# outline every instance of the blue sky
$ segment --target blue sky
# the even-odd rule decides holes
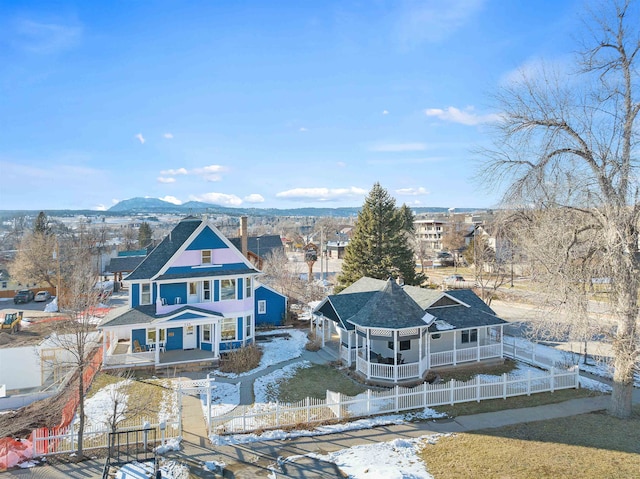
[[[376,180],[400,202],[412,206],[491,207],[497,204],[498,192],[486,192],[473,178],[477,159],[473,149],[489,142],[489,126],[499,113],[492,108],[491,95],[519,69],[541,60],[565,61],[575,48],[571,35],[577,32],[584,2],[571,0],[363,1],[107,1],[3,1],[0,18],[0,209],[107,209],[119,200],[140,196],[163,198],[176,203],[197,200],[224,205],[258,207],[359,206]]]

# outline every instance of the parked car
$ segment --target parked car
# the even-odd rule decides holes
[[[445,284],[453,284],[459,282],[464,282],[465,280],[463,276],[454,274],[454,275],[447,276],[444,280]]]
[[[14,304],[23,303],[27,303],[33,300],[34,299],[34,295],[33,291],[26,289],[22,290],[19,290],[14,296],[13,301],[14,299]]]
[[[36,302],[43,302],[47,301],[51,298],[51,294],[47,291],[40,291],[35,295],[34,300]]]

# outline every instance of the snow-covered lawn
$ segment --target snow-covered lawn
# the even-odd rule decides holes
[[[288,337],[278,337],[264,343],[259,343],[263,350],[263,354],[259,366],[254,369],[240,374],[230,373],[224,373],[217,370],[213,373],[219,376],[230,378],[235,378],[242,377],[254,374],[271,366],[300,357],[308,340],[305,332],[294,329],[284,329],[261,333],[260,336],[276,335],[286,333]]]
[[[227,414],[237,407],[240,401],[240,387],[241,383],[234,384],[222,383],[216,383],[211,395],[211,416],[218,416]],[[204,417],[207,418],[207,410],[206,393],[201,395],[201,401]]]
[[[316,454],[310,454],[306,456],[335,464],[352,479],[434,479],[427,471],[428,467],[418,455],[421,445],[424,441],[435,442],[444,435],[437,434],[424,436],[414,439],[396,439],[392,441],[377,444],[356,446],[324,455]],[[274,478],[278,477],[279,467],[273,466],[274,473],[270,477]],[[287,459],[287,461],[294,462],[301,456],[295,456]]]

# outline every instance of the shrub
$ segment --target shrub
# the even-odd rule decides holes
[[[314,352],[319,351],[322,347],[322,343],[320,338],[314,333],[310,333],[306,336],[308,336],[308,341],[305,346],[306,350]]]
[[[228,373],[235,373],[237,374],[249,371],[258,367],[263,353],[260,347],[252,344],[243,348],[226,353],[221,356],[221,360],[219,368],[220,371]]]

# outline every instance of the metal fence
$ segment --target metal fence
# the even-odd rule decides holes
[[[325,399],[308,398],[297,403],[287,404],[280,402],[250,406],[239,406],[232,413],[211,418],[211,429],[213,434],[243,433],[269,429],[295,427],[301,425],[356,418],[388,413],[394,413],[450,404],[510,397],[579,387],[579,368],[574,366],[567,369],[554,369],[537,372],[528,371],[526,375],[478,376],[471,380],[464,382],[453,380],[446,383],[432,384],[427,383],[411,388],[397,386],[389,391],[369,391],[356,397],[351,397],[328,391]]]
[[[76,452],[77,448],[78,432],[78,423],[74,423],[67,427],[53,428],[42,428],[34,430],[32,437],[33,457]],[[156,442],[163,442],[170,438],[181,436],[180,420],[173,420],[162,423],[150,423],[144,420],[124,421],[118,424],[117,432],[145,429],[152,431],[148,437],[158,438]],[[99,448],[107,448],[109,444],[109,434],[113,432],[103,425],[85,427],[83,435],[83,449],[87,450]]]

